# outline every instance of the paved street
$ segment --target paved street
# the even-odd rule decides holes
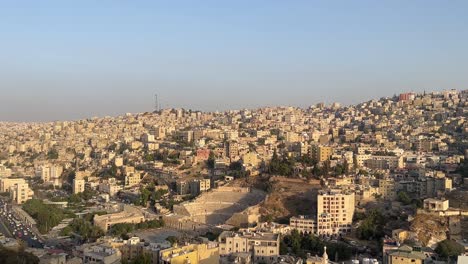
[[[42,248],[43,246],[42,242],[39,239],[32,231],[30,227],[28,227],[15,217],[13,215],[10,210],[7,209],[4,201],[0,201],[0,232],[8,237],[12,237],[23,240],[27,243],[29,247]]]

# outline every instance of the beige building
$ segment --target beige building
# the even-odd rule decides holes
[[[140,173],[136,172],[132,172],[134,173],[128,173],[125,177],[125,185],[126,187],[130,187],[134,186],[139,185],[141,181],[141,177]]]
[[[320,191],[317,198],[317,234],[322,235],[330,235],[341,234],[350,232],[355,208],[355,196],[353,192],[349,192],[336,189],[331,189],[324,191]]]
[[[316,219],[309,217],[301,215],[297,217],[291,217],[290,220],[290,228],[298,230],[298,232],[305,234],[315,234],[316,232]]]
[[[424,209],[431,211],[447,211],[449,208],[449,200],[447,199],[442,200],[430,198],[424,200]]]
[[[216,243],[207,243],[205,244],[190,244],[183,246],[175,246],[171,248],[160,251],[160,259],[159,263],[164,264],[188,264],[186,263],[195,264],[216,264],[220,263],[220,257],[219,248]]]
[[[414,249],[410,247],[405,245],[398,248],[399,249],[389,251],[384,257],[384,263],[389,264],[423,264],[426,257],[424,253],[420,251],[412,250]]]
[[[333,149],[332,147],[317,145],[312,145],[311,148],[311,153],[312,159],[313,159],[319,162],[322,162],[330,159],[330,157],[333,153]]]
[[[147,255],[150,259],[150,264],[159,264],[159,256],[160,250],[165,249],[169,247],[169,245],[164,245],[144,242],[138,237],[132,237],[127,240],[124,240],[121,245],[116,245],[120,251],[122,255],[122,261],[126,261],[129,263],[136,258],[142,255]]]
[[[4,192],[2,193],[8,192],[10,191],[10,187],[14,186],[16,184],[22,184],[26,183],[25,179],[23,178],[4,178],[0,179],[0,192]]]
[[[62,181],[61,176],[63,172],[63,167],[55,165],[44,165],[40,167],[36,173],[36,176],[40,177],[44,182],[45,183],[50,183],[54,185],[55,186],[60,186],[62,185]]]
[[[386,179],[379,179],[379,193],[383,199],[392,201],[396,199],[396,194],[395,182],[393,179],[389,178],[384,178]]]
[[[403,157],[401,156],[371,156],[370,158],[364,161],[364,166],[370,169],[379,170],[396,169],[405,167],[404,166]]]
[[[122,157],[115,157],[114,161],[114,165],[117,167],[122,167],[124,163],[124,161]]]
[[[28,200],[32,199],[34,192],[29,187],[28,183],[18,183],[10,187],[10,196],[13,201],[17,204],[22,204]]]
[[[242,156],[242,160],[243,164],[248,165],[254,166],[255,167],[259,166],[260,162],[259,157],[258,159],[258,154],[254,152],[250,152]]]
[[[198,195],[203,192],[208,191],[211,187],[211,180],[209,179],[195,179],[190,182],[190,191],[192,195]]]
[[[118,191],[122,190],[122,188],[121,186],[117,184],[117,180],[114,178],[110,178],[99,184],[99,191],[109,194],[110,196],[114,196]]]
[[[73,183],[72,190],[74,194],[76,194],[84,192],[85,188],[85,180],[83,179],[76,179],[76,177],[73,181]]]
[[[8,168],[1,164],[0,165],[0,177],[10,177],[12,174],[12,170]]]
[[[93,245],[84,248],[83,253],[83,259],[82,259],[84,264],[117,264],[121,263],[121,254],[119,250],[114,248],[109,245],[102,244],[100,245]]]
[[[227,255],[239,253],[251,253],[253,261],[257,263],[261,262],[266,263],[273,263],[279,255],[280,235],[271,233],[250,232],[238,233],[230,231],[223,231],[218,238],[220,255]]]
[[[239,143],[238,143],[234,141],[231,141],[226,144],[226,156],[231,159],[233,159],[239,155]]]

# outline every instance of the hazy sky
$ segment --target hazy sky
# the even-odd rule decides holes
[[[287,105],[306,106],[322,101],[349,104],[405,91],[414,91],[468,88],[468,1],[393,0],[389,1],[330,1],[258,0],[126,1],[83,0],[75,1],[18,0],[0,2],[0,120],[15,121],[35,121],[73,119],[153,110],[153,94],[158,93],[164,107],[180,107],[204,110],[236,109],[270,105]]]

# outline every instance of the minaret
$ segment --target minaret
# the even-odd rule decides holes
[[[324,246],[324,253],[322,257],[322,264],[328,264],[328,261],[327,248],[328,247]]]

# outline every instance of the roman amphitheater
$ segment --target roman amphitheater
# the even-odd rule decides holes
[[[266,196],[265,192],[255,189],[239,187],[219,187],[219,188],[211,190],[203,194],[193,201],[187,202],[174,206],[174,214],[179,218],[184,218],[184,220],[201,224],[214,226],[223,224],[238,225],[246,224],[257,221],[259,217],[257,205],[264,200]]]

